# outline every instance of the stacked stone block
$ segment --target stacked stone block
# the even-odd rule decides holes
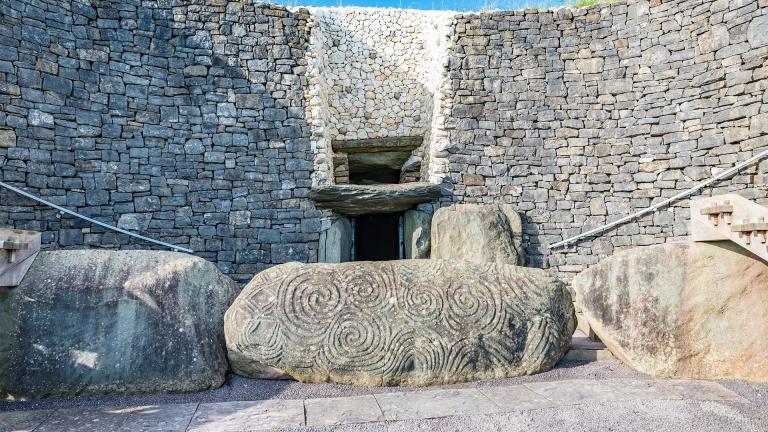
[[[314,176],[316,184],[329,184],[343,176],[333,164],[338,160],[330,150],[332,141],[400,137],[424,137],[424,146],[429,145],[434,103],[448,39],[452,17],[452,12],[362,8],[311,8],[312,43],[310,47],[308,76],[310,83],[308,102],[308,119],[312,127],[312,141],[318,155]],[[425,151],[419,148],[413,155],[420,163]]]

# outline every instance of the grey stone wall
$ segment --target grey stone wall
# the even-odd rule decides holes
[[[308,199],[312,161],[304,104],[305,52],[308,41],[306,11],[291,12],[279,7],[213,0],[175,1],[133,0],[108,1],[11,0],[0,2],[0,179],[96,219],[193,249],[196,254],[217,263],[221,270],[242,281],[271,264],[292,261],[316,261],[321,215]],[[65,215],[0,189],[0,225],[43,231],[46,248],[79,248],[83,247],[146,248],[151,246]]]
[[[689,207],[686,200],[574,246],[550,251],[548,245],[652,205],[768,147],[768,0],[651,0],[631,0],[627,3],[601,5],[581,10],[527,11],[458,15],[448,72],[452,84],[447,92],[450,140],[446,183],[453,195],[444,201],[515,203],[524,219],[525,245],[530,265],[547,267],[564,280],[619,249],[686,238]],[[704,191],[705,195],[734,191],[766,204],[766,162]]]
[[[188,247],[242,282],[273,263],[317,260],[320,231],[331,226],[332,215],[317,210],[308,198],[312,174],[330,174],[326,148],[320,145],[311,100],[323,97],[309,81],[324,69],[310,42],[311,18],[306,10],[289,11],[280,7],[216,0],[0,1],[0,179],[99,220]],[[576,245],[550,252],[548,245],[660,201],[768,147],[768,0],[632,0],[577,10],[503,12],[453,15],[445,69],[426,83],[437,91],[430,133],[428,179],[446,185],[446,195],[437,205],[459,202],[502,202],[516,205],[523,217],[528,265],[549,268],[565,280],[618,249],[686,238],[688,209],[685,201]],[[0,189],[0,225],[43,231],[46,248],[150,248]],[[703,192],[707,194],[736,191],[768,205],[766,162]]]

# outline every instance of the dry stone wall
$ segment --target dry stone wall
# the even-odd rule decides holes
[[[221,0],[20,1],[0,1],[0,179],[91,217],[190,248],[242,282],[270,265],[290,261],[316,262],[320,233],[331,226],[333,214],[318,211],[308,196],[311,185],[333,183],[334,169],[330,149],[332,140],[424,135],[422,178],[445,185],[445,197],[421,211],[455,202],[515,204],[523,219],[527,265],[549,268],[564,280],[622,247],[660,243],[687,236],[688,207],[686,201],[571,247],[550,251],[548,245],[669,197],[768,147],[768,0],[634,0],[582,9],[466,14],[370,9],[305,10]],[[0,189],[0,225],[43,231],[46,248],[147,248],[143,244],[39,205]],[[734,191],[767,204],[767,161],[707,190],[706,194]]]
[[[764,0],[715,1],[703,0],[633,0],[576,10],[503,12],[457,15],[449,69],[450,89],[445,92],[450,142],[446,151],[446,181],[452,196],[444,201],[509,203],[516,205],[524,219],[525,247],[530,265],[549,267],[565,280],[623,247],[667,242],[687,236],[688,206],[686,200],[574,246],[550,251],[547,245],[622,217],[678,193],[768,147],[768,3]],[[704,191],[706,195],[734,191],[766,204],[766,161]]]
[[[446,51],[446,36],[451,17],[451,13],[389,9],[345,8],[326,9],[313,8],[311,14],[315,31],[322,33],[322,45],[315,48],[322,57],[324,86],[326,90],[330,134],[335,139],[363,139],[408,136],[423,136],[429,131],[431,112],[442,52]]]
[[[101,2],[43,0],[32,2],[11,0],[0,2],[0,179],[90,217],[193,249],[196,254],[217,263],[221,270],[243,281],[273,263],[316,260],[321,214],[308,198],[313,163],[304,100],[308,13],[274,6],[199,0],[179,2],[128,0]],[[115,248],[145,248],[149,246],[50,209],[0,189],[0,225],[43,231],[46,248],[110,247]]]

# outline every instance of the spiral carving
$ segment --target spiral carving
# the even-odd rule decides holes
[[[394,276],[391,266],[383,265],[374,270],[358,266],[347,266],[339,272],[344,287],[347,300],[355,306],[362,309],[374,309],[389,310],[393,308],[396,302]]]
[[[318,339],[322,339],[335,317],[341,312],[344,305],[344,300],[342,292],[342,284],[338,273],[332,270],[313,270],[305,269],[285,277],[279,281],[279,287],[277,295],[278,303],[276,310],[280,315],[279,320],[284,324],[286,336],[299,340],[313,342]]]
[[[542,271],[495,264],[478,264],[432,260],[306,265],[291,264],[284,270],[270,270],[268,275],[255,278],[259,286],[248,285],[231,309],[229,316],[240,324],[228,323],[226,327],[239,332],[230,351],[238,350],[237,360],[245,358],[280,369],[303,381],[349,383],[376,385],[417,385],[456,382],[486,377],[510,376],[535,371],[563,354],[572,330],[572,306]]]
[[[474,330],[483,334],[491,332],[497,325],[502,324],[498,319],[498,314],[502,312],[502,305],[492,288],[483,279],[475,279],[470,282],[463,277],[447,283],[447,310],[445,314],[445,318],[448,325],[453,331],[459,332],[466,327],[467,323],[472,323]]]
[[[372,316],[362,316],[358,313],[346,312],[338,315],[326,336],[323,352],[328,365],[332,368],[347,369],[351,366],[362,371],[371,372],[376,372],[385,367],[383,363],[381,354],[386,351],[390,340],[390,329],[385,320],[379,319]]]
[[[443,312],[445,301],[445,294],[436,282],[435,278],[440,278],[441,273],[445,270],[442,262],[430,260],[423,268],[417,269],[406,266],[402,267],[399,272],[399,280],[402,306],[402,310],[406,317],[413,320],[431,322],[439,319]]]

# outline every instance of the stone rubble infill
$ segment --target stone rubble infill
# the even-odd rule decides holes
[[[180,431],[211,432],[277,429],[295,427],[307,427],[429,419],[456,416],[472,416],[507,413],[600,402],[624,402],[657,400],[750,402],[715,382],[686,380],[624,379],[606,380],[569,380],[550,382],[537,382],[520,385],[469,389],[449,389],[427,390],[346,397],[296,400],[269,400],[192,404],[173,404],[116,408],[85,408],[29,411],[0,412],[0,431],[61,432],[86,430],[97,431]]]

